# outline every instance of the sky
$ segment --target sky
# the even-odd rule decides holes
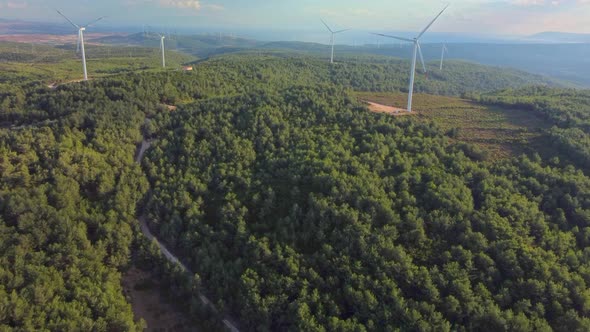
[[[92,20],[96,17],[105,15],[109,18],[100,24],[124,25],[146,25],[205,28],[229,27],[233,29],[310,30],[322,28],[319,18],[323,18],[336,29],[341,28],[382,31],[420,31],[447,3],[439,0],[250,0],[0,0],[0,18],[32,20],[64,24],[63,19],[52,10],[58,8],[75,21],[84,23]],[[457,0],[451,2],[449,9],[431,29],[435,32],[473,33],[496,35],[527,35],[545,31],[556,31],[582,33],[590,33],[590,0]]]

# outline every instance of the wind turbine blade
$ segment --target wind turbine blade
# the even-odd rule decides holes
[[[326,23],[323,19],[320,19],[327,29],[332,33],[334,33],[332,30]]]
[[[444,8],[426,27],[416,38],[417,39],[421,38],[422,36],[434,23],[444,12],[450,5],[451,4],[447,4]]]
[[[344,32],[352,30],[350,29],[345,29],[341,30],[333,32],[335,34],[341,33]]]
[[[417,42],[416,42],[418,49],[418,51],[423,68],[424,73],[426,73],[427,72],[425,64],[423,55],[420,44]]]
[[[79,26],[71,21],[71,20],[58,10],[56,10],[58,14],[65,18],[69,23],[78,29],[80,29],[80,26]]]
[[[104,17],[101,17],[85,25],[85,27],[89,27],[98,22],[104,19],[105,17],[106,19],[106,16],[102,16]]]
[[[389,38],[395,39],[403,41],[412,42],[412,43],[415,41],[407,38],[406,38],[394,36],[383,34],[375,33],[371,33],[374,35],[376,35]]]

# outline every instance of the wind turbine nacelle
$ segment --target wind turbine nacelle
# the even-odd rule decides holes
[[[80,30],[80,31],[84,31],[87,29],[85,27],[81,27]]]

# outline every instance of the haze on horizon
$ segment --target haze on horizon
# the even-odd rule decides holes
[[[371,0],[364,1],[342,0],[325,0],[321,1],[303,0],[285,0],[273,2],[257,0],[104,0],[99,2],[87,0],[0,0],[0,18],[64,23],[62,18],[52,12],[52,8],[59,8],[77,21],[85,22],[102,15],[109,16],[108,25],[171,25],[182,28],[227,27],[238,29],[273,29],[288,30],[317,28],[319,17],[323,17],[337,27],[351,27],[357,29],[416,31],[422,28],[434,14],[447,3],[439,0],[415,0],[411,1]],[[590,33],[590,26],[587,22],[590,15],[590,0],[457,0],[452,2],[448,11],[433,28],[432,32],[448,32],[499,35],[526,35],[546,31],[556,31],[578,33]]]

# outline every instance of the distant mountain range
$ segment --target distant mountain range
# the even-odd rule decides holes
[[[20,20],[6,19],[0,18],[0,34],[68,34],[76,31],[74,29],[71,25],[64,20],[63,22],[37,22]],[[121,27],[114,27],[110,25],[99,26],[101,25],[92,28],[93,32],[111,32],[111,33],[123,31],[132,31]]]
[[[0,34],[6,35],[15,34],[62,34],[67,33],[73,30],[67,26],[58,25],[50,23],[36,22],[32,22],[16,20],[12,20],[0,19]]]
[[[590,43],[590,34],[567,33],[559,32],[543,32],[528,37],[527,40],[535,42],[563,43]]]

